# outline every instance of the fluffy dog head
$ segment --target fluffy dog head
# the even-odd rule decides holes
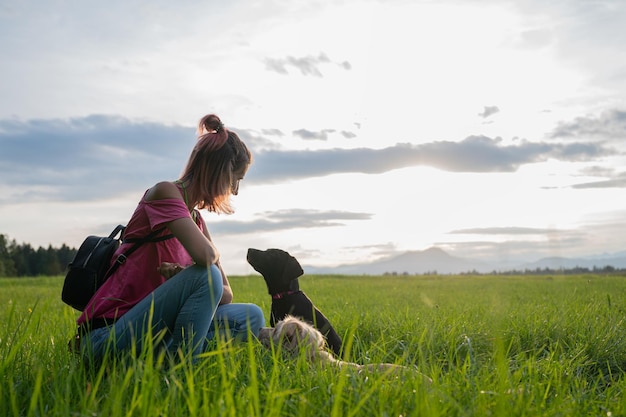
[[[417,372],[414,370],[405,366],[388,363],[380,363],[363,365],[336,359],[326,350],[327,346],[325,339],[319,331],[309,324],[293,316],[288,315],[282,320],[278,322],[274,328],[268,327],[260,329],[259,339],[264,346],[269,348],[273,345],[294,356],[298,355],[303,351],[306,355],[307,359],[313,362],[357,370],[359,373],[364,372],[378,372],[387,373],[391,375],[399,375],[405,372]],[[425,382],[432,383],[432,379],[423,375]]]
[[[280,249],[273,249],[261,250],[249,248],[247,254],[247,261],[254,269],[262,275],[267,285],[269,294],[273,295],[291,290],[296,291],[299,289],[297,280],[304,272],[301,266],[297,260],[287,252]]]
[[[314,358],[325,348],[326,344],[324,337],[319,331],[312,326],[295,317],[288,315],[282,320],[278,322],[274,328],[262,328],[259,334],[259,339],[264,346],[269,348],[273,344],[276,346],[281,346],[282,350],[296,356],[300,351],[305,350],[307,357]]]

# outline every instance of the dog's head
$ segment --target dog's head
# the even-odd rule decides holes
[[[287,315],[285,318],[277,323],[274,328],[262,328],[259,334],[259,339],[264,346],[268,348],[273,344],[280,347],[284,351],[296,356],[302,350],[306,351],[307,357],[312,358],[316,357],[317,353],[325,348],[326,342],[322,334],[315,328],[309,324],[291,315]]]
[[[297,290],[297,280],[294,286],[291,283],[304,273],[303,269],[297,260],[286,251],[279,249],[273,249],[261,250],[249,248],[247,254],[247,261],[254,269],[262,275],[268,288],[268,292],[273,295],[291,290]]]

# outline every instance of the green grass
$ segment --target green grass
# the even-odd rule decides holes
[[[303,357],[291,359],[265,349],[258,343],[236,344],[218,343],[193,367],[187,359],[172,367],[160,366],[162,358],[152,358],[150,350],[138,358],[124,357],[110,361],[97,370],[86,370],[67,350],[67,340],[73,335],[76,312],[59,301],[62,278],[0,279],[0,416],[472,416],[626,416],[625,384],[623,374],[626,365],[626,332],[624,325],[626,302],[626,276],[581,275],[577,276],[432,276],[428,277],[370,276],[305,276],[299,281],[302,288],[331,321],[344,340],[349,358],[357,363],[392,362],[416,368],[434,379],[429,385],[417,373],[400,376],[381,374],[359,374],[307,364]],[[268,318],[271,300],[260,276],[230,277],[237,301],[259,303]]]

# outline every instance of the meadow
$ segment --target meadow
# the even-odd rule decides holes
[[[170,367],[149,348],[137,357],[128,356],[112,360],[97,369],[87,369],[67,349],[78,313],[59,300],[63,277],[0,279],[0,416],[448,416],[626,416],[626,383],[623,373],[626,366],[626,333],[624,322],[626,303],[626,275],[586,275],[568,276],[303,276],[299,285],[331,321],[343,340],[349,360],[359,363],[391,362],[408,366],[433,378],[430,384],[415,371],[397,375],[385,373],[360,373],[311,365],[302,357],[294,359],[262,347],[257,341],[239,344],[217,341],[196,365],[185,359]],[[230,277],[237,301],[259,303],[268,318],[271,300],[259,275]]]

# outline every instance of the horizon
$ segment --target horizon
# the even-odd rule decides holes
[[[569,274],[587,272],[593,273],[620,272],[626,271],[626,251],[600,254],[589,257],[574,258],[560,257],[551,257],[517,263],[506,262],[498,264],[485,263],[478,259],[469,259],[451,255],[440,248],[434,246],[423,250],[409,251],[393,255],[367,263],[355,263],[321,267],[303,264],[304,275],[456,275],[474,274],[483,275],[504,274],[502,275],[517,274],[528,275],[562,273]],[[39,250],[44,249],[59,251],[63,251],[63,247],[75,251],[79,249],[62,244],[61,247],[31,247],[37,256],[29,261],[36,263],[35,270],[40,266]],[[30,244],[20,243],[18,247],[18,252],[23,253],[21,248]],[[5,243],[11,245],[18,242],[5,239]],[[248,274],[261,275],[256,271],[252,271]],[[67,252],[61,257],[66,258]]]
[[[231,217],[202,213],[221,255],[226,274],[239,275],[254,272],[244,259],[247,248],[282,248],[305,264],[323,267],[382,259],[398,254],[437,247],[452,255],[502,263],[553,257],[579,258],[624,251],[626,166],[626,38],[622,30],[626,3],[615,1],[589,4],[581,0],[563,3],[475,1],[403,2],[321,0],[317,2],[268,3],[261,7],[240,0],[221,4],[122,2],[92,5],[46,2],[0,5],[0,47],[7,64],[0,71],[0,233],[21,244],[78,247],[87,235],[105,235],[118,223],[126,224],[143,192],[160,180],[176,180],[195,141],[195,124],[204,114],[215,113],[249,145],[255,160],[232,202],[237,211]]]

